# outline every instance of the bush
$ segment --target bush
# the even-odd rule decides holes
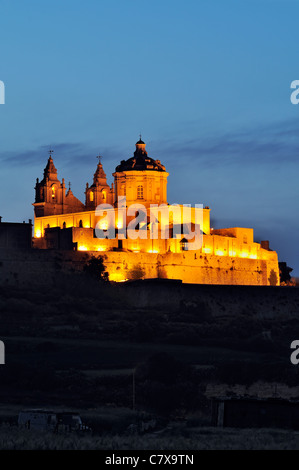
[[[108,280],[107,272],[105,271],[106,267],[105,267],[103,258],[101,257],[97,257],[99,258],[92,256],[85,265],[83,269],[86,274],[90,277],[96,279],[104,281]]]

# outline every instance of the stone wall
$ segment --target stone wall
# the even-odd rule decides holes
[[[4,285],[23,287],[29,287],[32,285],[46,285],[50,287],[56,282],[60,274],[69,274],[77,271],[81,271],[85,261],[88,257],[86,253],[55,251],[57,250],[30,250],[26,251],[4,250],[0,250],[0,286]]]
[[[272,258],[260,260],[244,258],[233,258],[229,257],[200,254],[193,252],[159,254],[149,253],[108,252],[104,254],[105,258],[105,264],[111,280],[119,281],[138,278],[137,266],[139,269],[140,277],[149,278],[179,279],[186,283],[211,284],[242,285],[279,285],[279,274],[277,258],[275,253]],[[96,257],[100,254],[95,253]]]
[[[95,252],[62,251],[54,250],[30,250],[26,252],[19,252],[12,250],[0,250],[0,284],[24,285],[29,282],[40,283],[52,283],[51,279],[61,272],[65,273],[82,270],[84,265],[90,256],[102,256],[111,281],[117,281],[134,280],[144,278],[181,279],[184,283],[201,284],[252,285],[279,285],[279,274],[276,253],[270,258],[262,260],[246,259],[200,254],[192,252],[159,254],[153,253],[138,253],[115,251],[99,253]]]
[[[159,266],[159,277],[171,279],[182,279],[184,283],[215,284],[240,285],[279,285],[279,274],[277,258],[276,256],[267,260],[263,260],[223,256],[208,255],[191,252],[186,252],[177,254],[169,253],[158,257]]]

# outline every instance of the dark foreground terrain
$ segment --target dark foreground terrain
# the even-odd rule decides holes
[[[83,275],[59,278],[52,288],[34,288],[23,289],[0,287],[0,338],[6,346],[6,364],[0,367],[0,422],[0,448],[95,448],[118,449],[285,448],[299,448],[298,431],[261,429],[257,431],[211,428],[211,397],[241,395],[299,399],[298,367],[290,362],[290,343],[299,337],[299,288],[236,288],[221,286],[199,286],[183,287],[176,284],[140,281],[122,286],[95,281]],[[79,411],[83,419],[94,430],[91,436],[36,434],[16,428],[16,420],[19,410],[33,407]]]

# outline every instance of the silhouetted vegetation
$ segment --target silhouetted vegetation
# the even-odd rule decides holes
[[[279,262],[279,266],[280,284],[283,286],[294,286],[295,284],[296,283],[292,281],[290,274],[293,270],[293,268],[289,267],[286,262]]]
[[[106,267],[105,268],[103,257],[96,257],[92,256],[87,262],[84,267],[84,271],[89,277],[103,281],[107,281],[108,279],[108,273],[105,271]]]

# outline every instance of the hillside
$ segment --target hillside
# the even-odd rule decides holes
[[[28,289],[0,288],[0,338],[6,345],[6,364],[0,368],[0,402],[3,416],[13,421],[19,409],[26,407],[58,407],[66,409],[79,409],[86,414],[97,433],[104,429],[97,421],[97,413],[91,414],[90,409],[135,409],[135,413],[148,413],[166,420],[179,418],[186,420],[196,416],[196,425],[210,425],[210,398],[237,393],[268,397],[274,394],[286,398],[299,397],[298,368],[290,363],[290,345],[297,335],[299,300],[299,288],[259,288],[219,286],[197,286],[151,281],[118,285],[95,281],[82,274],[57,278],[56,284],[50,289],[32,286]],[[133,418],[122,420],[113,429],[123,432]]]

